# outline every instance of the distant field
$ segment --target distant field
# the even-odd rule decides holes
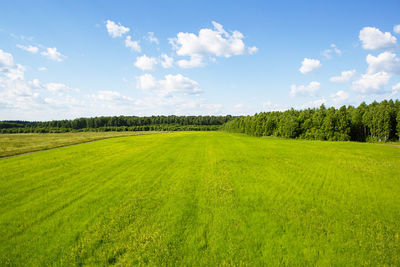
[[[171,133],[114,138],[13,157],[0,160],[0,265],[31,266],[46,265],[102,265],[203,266],[229,265],[268,266],[341,266],[345,265],[400,266],[400,147],[362,143],[307,141],[261,138],[218,132],[177,132]]]
[[[34,133],[28,134],[0,134],[0,157],[8,156],[53,148],[63,146],[75,144],[108,138],[112,137],[132,135],[152,134],[154,132],[79,132],[75,133],[54,133],[38,134]]]

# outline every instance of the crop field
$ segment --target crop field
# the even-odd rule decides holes
[[[119,132],[113,132],[80,132],[58,133],[54,133],[38,134],[34,133],[24,134],[0,134],[0,157],[10,156],[14,155],[43,150],[59,147],[76,144],[98,140],[114,137],[133,135],[151,134],[155,132],[131,132],[127,131]]]
[[[8,158],[0,159],[0,265],[30,266],[89,265],[214,266],[218,265],[271,266],[287,265],[291,266],[400,265],[400,146],[345,142],[330,142],[259,138],[221,132],[175,132],[170,133],[113,138]]]

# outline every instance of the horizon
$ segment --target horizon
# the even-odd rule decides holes
[[[317,108],[323,103],[326,107],[357,106],[364,102],[368,103],[400,98],[400,21],[397,14],[400,9],[400,1],[390,1],[383,3],[368,1],[321,3],[313,0],[306,3],[246,1],[231,3],[227,1],[194,3],[171,1],[157,1],[142,3],[118,2],[118,6],[114,3],[103,1],[82,3],[77,1],[62,2],[42,1],[38,4],[28,1],[7,1],[1,4],[0,18],[0,121],[44,121],[107,116],[239,116],[271,111]]]
[[[91,119],[105,117],[136,117],[140,118],[161,117],[168,117],[172,116],[181,117],[226,117],[230,116],[233,118],[248,116],[254,116],[261,113],[277,112],[282,113],[292,110],[298,111],[311,110],[319,110],[323,105],[325,109],[334,108],[338,110],[343,106],[345,106],[347,110],[350,107],[355,108],[355,109],[363,104],[368,105],[372,104],[374,102],[378,104],[385,101],[396,103],[400,100],[398,99],[385,99],[380,102],[373,100],[372,102],[368,103],[364,101],[356,105],[344,105],[338,107],[330,106],[326,106],[324,102],[319,106],[295,109],[293,107],[288,109],[280,110],[262,111],[256,112],[252,114],[239,115],[225,114],[217,115],[213,114],[203,115],[185,115],[163,114],[156,114],[143,116],[131,115],[106,115],[87,117],[77,117],[69,119],[64,119],[42,120],[0,120],[0,122],[25,122],[29,123],[34,122],[39,122],[58,121],[69,120],[69,121],[81,119]]]

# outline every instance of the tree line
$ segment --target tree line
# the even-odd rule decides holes
[[[177,116],[171,115],[169,116],[150,116],[146,117],[130,116],[112,116],[106,117],[80,118],[72,120],[64,120],[42,121],[33,122],[27,121],[0,121],[0,133],[57,133],[83,131],[214,131],[219,129],[225,123],[233,118],[231,115],[223,116]]]
[[[263,112],[250,116],[243,116],[234,118],[223,125],[222,129],[229,132],[243,133],[254,136],[271,136],[317,140],[348,141],[379,141],[400,140],[400,101],[386,100],[379,103],[376,101],[368,105],[364,102],[357,107],[349,106],[343,106],[338,109],[333,107],[327,108],[323,105],[318,108],[299,110],[292,109],[282,112],[277,111],[273,112]]]

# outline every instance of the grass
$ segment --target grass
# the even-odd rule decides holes
[[[48,149],[81,143],[104,139],[114,137],[133,135],[151,134],[155,132],[78,132],[74,133],[70,132],[71,133],[54,133],[38,134],[34,133],[30,134],[0,134],[0,157],[10,156],[20,154]]]
[[[172,266],[189,265],[204,266],[227,265],[269,266],[356,265],[380,266],[400,265],[400,149],[396,147],[362,143],[306,141],[260,138],[217,132],[178,132],[155,135],[131,136],[104,140],[14,157],[0,160],[0,265],[114,265],[122,266],[133,265]]]

